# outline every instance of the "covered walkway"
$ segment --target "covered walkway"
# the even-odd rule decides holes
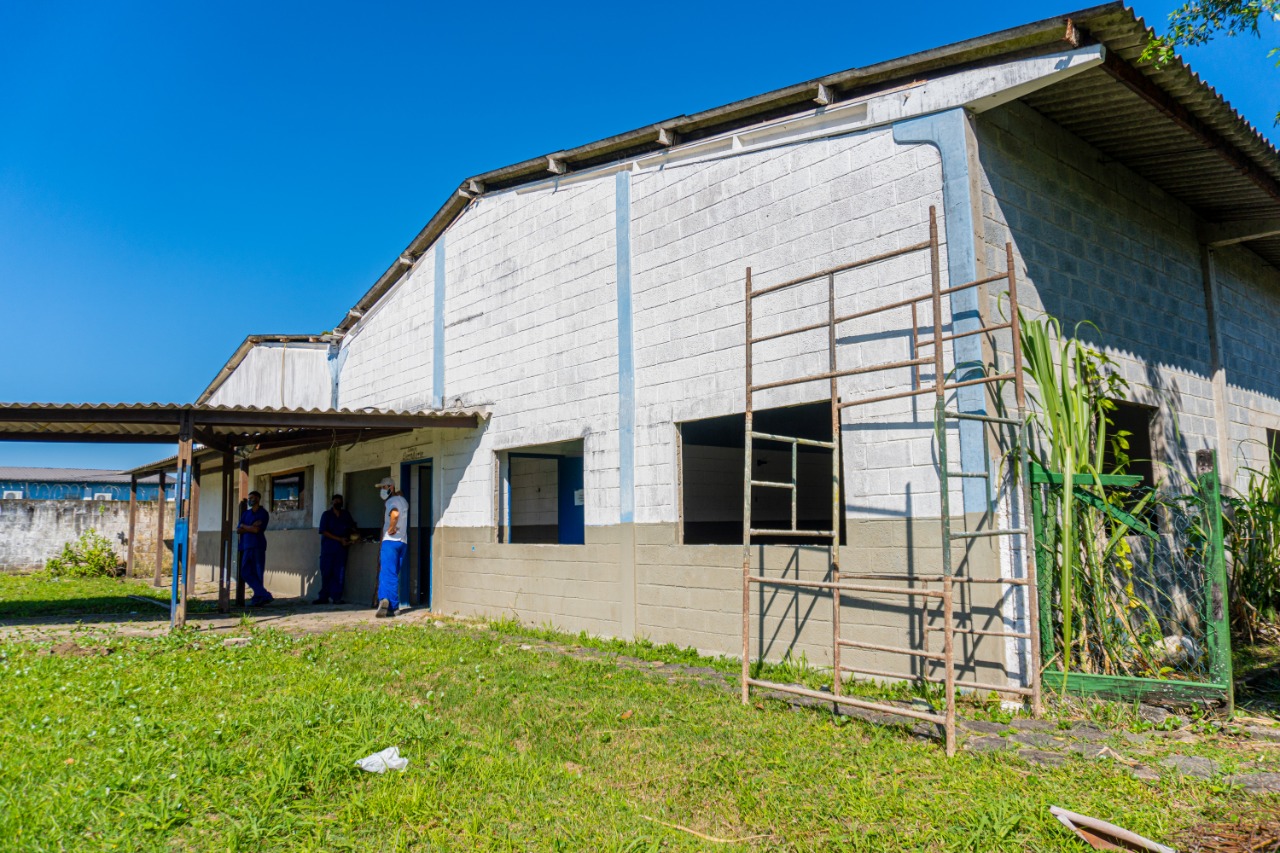
[[[135,564],[134,534],[139,478],[158,472],[162,491],[171,472],[176,490],[170,613],[171,627],[185,626],[190,556],[194,551],[200,495],[200,465],[219,459],[222,478],[217,584],[219,612],[230,611],[231,570],[236,558],[236,538],[233,534],[237,508],[248,492],[248,460],[261,460],[263,452],[296,451],[319,445],[350,444],[426,428],[474,429],[480,426],[481,413],[474,410],[397,411],[373,409],[351,410],[309,410],[201,404],[44,404],[0,403],[0,441],[156,444],[176,444],[177,456],[131,471],[129,538],[127,561],[130,571]],[[161,583],[165,505],[161,502],[158,523],[155,583]],[[244,605],[244,582],[237,581],[236,606]]]

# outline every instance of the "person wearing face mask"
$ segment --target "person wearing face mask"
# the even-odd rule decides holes
[[[378,485],[380,495],[385,503],[384,521],[380,554],[380,564],[378,588],[378,608],[376,614],[378,618],[392,617],[399,606],[399,573],[407,550],[408,532],[408,501],[397,491],[394,479],[387,477],[382,479]]]
[[[351,535],[356,529],[355,521],[349,512],[345,510],[343,496],[335,493],[331,502],[331,508],[323,513],[319,526],[319,534],[321,538],[320,560],[321,588],[318,597],[313,604],[342,603],[348,548],[351,543]]]
[[[269,515],[260,505],[261,493],[252,490],[247,497],[247,508],[242,512],[236,532],[240,535],[239,545],[240,557],[240,577],[252,590],[253,594],[248,606],[260,607],[270,603],[274,598],[266,589],[264,585],[266,541],[264,530],[268,527]]]

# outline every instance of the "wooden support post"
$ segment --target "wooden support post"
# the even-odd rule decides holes
[[[159,488],[157,499],[157,520],[155,550],[155,563],[153,585],[157,587],[161,586],[162,579],[165,523],[164,525],[166,499],[165,495],[166,483],[166,472],[161,471],[158,478]]]
[[[233,526],[233,530],[238,526],[238,520],[246,504],[249,491],[248,463],[247,459],[240,461],[237,474],[237,502],[234,517],[237,519],[237,525]],[[245,606],[245,582],[237,565],[236,607],[242,608]]]
[[[200,492],[200,467],[192,458],[190,466],[190,497],[188,539],[189,537],[189,549],[186,576],[185,591],[188,596],[191,590],[192,578],[195,573],[198,539]]]
[[[128,520],[126,570],[125,577],[131,577],[133,573],[136,548],[135,541],[138,495],[138,477],[135,473],[131,478],[130,484]]]
[[[224,613],[230,611],[230,581],[233,563],[233,510],[235,505],[233,487],[234,455],[229,449],[222,454],[219,558],[217,566],[218,598],[218,610]]]

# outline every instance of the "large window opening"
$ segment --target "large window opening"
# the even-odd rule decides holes
[[[579,440],[502,451],[498,456],[501,481],[499,490],[500,540],[509,543],[558,544],[585,544],[584,444]]]
[[[344,506],[351,514],[363,536],[379,536],[382,528],[385,505],[379,494],[377,484],[391,473],[389,467],[373,468],[346,473],[344,480]]]
[[[1111,423],[1108,429],[1108,439],[1104,448],[1103,472],[1142,476],[1140,488],[1153,488],[1156,483],[1155,476],[1152,434],[1152,427],[1156,411],[1154,407],[1124,401],[1114,400],[1115,409],[1107,415]]]
[[[739,544],[743,543],[745,419],[744,413],[679,423],[680,443],[682,532],[684,544]],[[832,450],[798,445],[795,462],[796,529],[817,531],[830,529],[832,514]],[[826,402],[755,411],[754,431],[826,442],[832,441],[830,404]],[[755,485],[752,489],[751,522],[755,529],[790,529],[792,525],[792,490]],[[792,445],[758,438],[753,441],[752,480],[787,484],[792,481]],[[830,544],[826,537],[756,537],[752,540],[759,544]],[[840,511],[841,539],[844,535],[844,513]]]

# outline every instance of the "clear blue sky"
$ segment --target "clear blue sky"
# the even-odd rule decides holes
[[[781,3],[584,4],[245,2],[147,3],[116,1],[0,4],[0,314],[3,318],[0,401],[190,401],[199,393],[247,333],[318,332],[332,328],[416,234],[460,180],[472,174],[847,68],[861,66],[1073,10],[1075,4],[1039,2],[868,4],[810,8]],[[1265,49],[1280,42],[1280,27],[1269,23],[1263,40],[1224,40],[1188,56],[1197,71],[1274,140],[1273,116],[1280,105],[1280,75]],[[0,464],[128,466],[169,454],[170,448],[0,443]],[[1149,23],[1161,25],[1174,2],[1137,4]]]

